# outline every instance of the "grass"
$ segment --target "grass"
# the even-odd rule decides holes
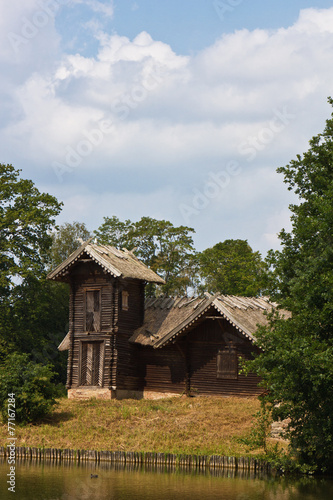
[[[249,434],[254,419],[253,416],[259,408],[259,401],[255,398],[241,398],[199,397],[193,398],[177,397],[154,401],[144,400],[102,401],[94,399],[85,401],[75,401],[64,398],[59,400],[56,409],[49,418],[36,425],[16,426],[15,436],[17,446],[26,446],[52,448],[87,449],[117,451],[148,451],[153,452],[218,455],[246,456],[250,454],[239,439]],[[8,442],[7,424],[0,427],[0,446],[6,446]],[[254,450],[250,453],[259,453],[263,450]]]

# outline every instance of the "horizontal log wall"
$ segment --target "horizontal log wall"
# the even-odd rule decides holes
[[[186,371],[186,363],[181,353],[175,344],[173,344],[160,350],[155,350],[151,348],[142,348],[139,356],[139,360],[142,365],[141,367],[144,378],[144,389],[147,391],[151,391],[180,394],[185,393],[186,389],[185,385]]]
[[[166,467],[171,466],[184,466],[199,469],[223,469],[243,471],[264,472],[270,472],[271,468],[269,462],[251,457],[239,457],[214,455],[210,456],[206,455],[193,455],[147,452],[103,451],[45,448],[27,447],[16,447],[16,459],[29,460],[46,460],[54,462],[69,462],[84,463],[88,462],[103,463],[107,462],[114,463],[144,465],[151,465],[155,466],[162,465]],[[7,455],[9,456],[5,447],[0,447],[0,458],[6,459]]]
[[[200,325],[187,336],[188,342],[188,351],[190,370],[190,384],[192,393],[205,395],[216,394],[226,396],[244,396],[257,395],[261,393],[262,389],[257,386],[260,380],[255,374],[243,375],[238,375],[238,379],[217,378],[217,357],[218,351],[222,349],[230,342],[235,346],[238,358],[252,359],[252,352],[256,350],[252,343],[241,334],[225,320],[212,320],[208,319]]]
[[[117,389],[133,391],[142,389],[142,381],[139,374],[139,369],[137,356],[138,350],[133,344],[129,343],[129,339],[135,330],[142,325],[144,312],[144,285],[141,281],[132,279],[121,279],[118,284],[119,288],[119,300],[118,327],[115,339],[115,346],[117,354],[117,374],[116,383]],[[128,310],[123,309],[121,297],[123,291],[128,292]]]
[[[160,349],[142,347],[138,356],[138,361],[141,365],[141,373],[144,380],[144,388],[148,391],[175,393],[185,393],[189,387],[191,395],[251,396],[260,394],[263,390],[258,387],[259,379],[255,374],[239,375],[236,380],[217,378],[217,352],[222,349],[231,341],[235,347],[239,358],[251,359],[252,353],[256,349],[251,342],[242,335],[225,320],[213,320],[207,319],[184,337],[180,338],[173,344],[168,345]]]

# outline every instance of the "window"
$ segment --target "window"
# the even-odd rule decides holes
[[[80,359],[81,364],[80,375],[80,385],[87,386],[103,386],[103,369],[104,347],[104,342],[81,342]]]
[[[101,327],[101,294],[99,288],[98,290],[86,290],[85,303],[85,330],[88,332],[99,332]]]
[[[127,311],[129,308],[128,302],[129,294],[127,291],[122,291],[122,298],[121,296],[122,304],[122,310],[123,310]]]
[[[238,358],[236,349],[233,345],[228,345],[223,348],[223,350],[219,350],[217,356],[217,379],[238,379]]]

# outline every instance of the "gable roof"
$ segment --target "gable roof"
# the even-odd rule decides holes
[[[52,280],[63,281],[69,273],[71,268],[82,258],[86,256],[101,266],[104,271],[115,277],[130,278],[138,279],[149,282],[161,284],[165,284],[164,280],[139,260],[132,252],[125,249],[119,250],[112,246],[91,244],[89,240],[75,251],[63,262],[48,274],[47,278]]]
[[[267,297],[258,298],[229,296],[217,294],[213,296],[207,294],[205,298],[151,298],[146,301],[145,320],[143,326],[136,330],[130,339],[133,343],[160,348],[175,340],[180,335],[201,321],[209,310],[214,310],[251,341],[255,341],[255,334],[258,324],[263,325],[268,323],[267,316],[277,305],[270,302]],[[288,312],[283,311],[284,316],[289,316]]]

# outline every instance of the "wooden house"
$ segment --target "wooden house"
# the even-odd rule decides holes
[[[254,344],[256,327],[267,322],[266,313],[272,311],[273,305],[266,298],[250,298],[207,294],[200,298],[144,298],[145,285],[149,282],[163,284],[163,280],[143,264],[128,250],[121,251],[109,246],[86,243],[49,274],[47,278],[70,283],[70,310],[69,331],[58,349],[68,351],[67,385],[69,398],[83,398],[96,397],[106,399],[113,398],[136,397],[154,398],[173,395],[256,395],[261,392],[257,375],[240,375],[238,368],[240,358],[250,359],[258,349]]]
[[[109,246],[97,245],[88,242],[84,244],[48,275],[49,279],[66,282],[70,285],[69,331],[59,348],[61,350],[68,350],[67,385],[69,398],[84,398],[95,397],[106,399],[126,396],[130,391],[138,389],[138,382],[134,345],[129,343],[129,339],[135,330],[143,325],[144,317],[145,284],[149,282],[163,284],[164,280],[158,276],[127,250],[121,251]]]

